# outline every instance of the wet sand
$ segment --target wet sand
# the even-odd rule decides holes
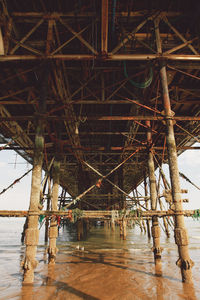
[[[45,247],[40,239],[40,244],[37,257],[39,264],[35,273],[35,281],[32,286],[22,286],[22,275],[19,271],[20,262],[23,256],[24,250],[24,246],[19,246],[15,244],[8,245],[0,246],[0,272],[1,276],[0,281],[0,299],[21,299],[25,300],[34,299],[40,300],[61,299],[88,299],[95,300],[99,299],[106,300],[159,299],[200,299],[200,259],[199,255],[200,245],[199,233],[200,223],[198,222],[192,230],[193,236],[191,237],[190,254],[195,263],[193,270],[194,287],[181,283],[181,276],[179,268],[175,264],[177,257],[177,250],[172,238],[166,239],[163,233],[162,245],[164,249],[162,257],[162,275],[158,277],[155,273],[155,269],[151,249],[151,241],[149,244],[146,236],[140,233],[138,229],[132,229],[128,230],[128,237],[127,241],[120,240],[117,230],[115,234],[109,229],[99,228],[93,228],[86,241],[79,242],[80,246],[84,246],[84,251],[75,249],[78,244],[69,233],[67,229],[61,230],[58,240],[59,251],[55,266],[48,266],[47,261],[47,256],[45,252]]]

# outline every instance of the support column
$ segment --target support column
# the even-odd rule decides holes
[[[123,191],[123,167],[122,165],[118,171],[118,185]],[[126,208],[125,207],[125,203],[124,196],[125,195],[121,194],[119,196],[121,199],[119,208],[122,209]]]
[[[126,240],[127,233],[126,228],[127,222],[125,217],[122,222],[122,228],[123,236],[123,240]]]
[[[121,220],[119,224],[120,226],[120,237],[123,237],[123,229],[122,222]]]
[[[165,65],[161,62],[160,71],[160,75],[163,93],[163,101],[164,113],[166,120],[166,137],[168,156],[169,169],[171,182],[172,192],[172,196],[174,207],[175,212],[180,212],[183,210],[179,177],[178,163],[177,158],[177,153],[175,139],[173,123],[172,116],[173,118],[173,112],[171,111],[171,107],[169,93],[168,89],[167,74]],[[188,248],[189,241],[188,240],[188,234],[186,228],[185,229],[184,216],[182,215],[175,215],[175,229],[174,231],[175,241],[178,247],[179,258],[176,263],[181,269],[182,279],[183,282],[190,283],[192,282],[192,273],[191,269],[194,264],[190,258]],[[162,54],[161,42],[160,38],[159,25],[158,20],[155,23],[155,28],[157,47],[158,52]]]
[[[83,229],[83,219],[79,219],[77,222],[77,240],[80,241],[82,239],[84,234]]]
[[[167,78],[166,67],[162,66],[160,70],[160,73],[163,91],[163,104],[165,113],[166,121],[166,138],[168,155],[168,159],[170,176],[172,191],[172,197],[174,205],[175,212],[180,212],[183,210],[181,194],[179,175],[176,146],[174,133],[173,122],[171,119],[172,114],[169,95],[167,82]],[[175,241],[178,247],[179,258],[176,263],[181,269],[182,281],[187,283],[192,282],[192,274],[191,269],[194,264],[190,258],[188,248],[189,243],[187,229],[186,231],[184,220],[184,215],[175,215],[175,228],[174,233]]]
[[[35,259],[37,248],[39,237],[38,220],[38,216],[34,215],[33,212],[37,212],[40,199],[40,187],[42,174],[43,152],[44,145],[43,130],[43,125],[41,121],[39,121],[37,128],[35,139],[35,145],[32,177],[30,203],[29,209],[28,226],[25,233],[25,241],[26,247],[25,258],[22,264],[24,271],[24,276],[23,283],[32,283],[34,280],[34,270],[37,266],[37,262]]]
[[[147,142],[149,147],[148,160],[148,170],[149,176],[150,190],[151,208],[152,210],[156,210],[157,202],[157,196],[156,181],[154,164],[153,155],[150,148],[152,143],[151,136],[151,128],[150,121],[146,121],[146,125],[148,126],[147,137]],[[161,254],[162,250],[160,246],[160,230],[157,216],[153,216],[152,219],[152,227],[153,247],[152,249],[154,253],[154,258],[155,266],[161,268]]]
[[[47,199],[46,210],[48,211],[50,210],[50,206],[51,190],[51,181],[49,177],[48,179],[48,192]],[[47,217],[45,221],[45,243],[49,242],[48,241],[49,229],[49,218]]]
[[[57,221],[56,217],[52,217],[50,222],[49,237],[49,246],[48,250],[49,260],[49,264],[55,264],[56,254],[58,250],[56,246],[56,239],[58,235]],[[59,182],[60,166],[60,162],[55,160],[53,166],[53,185],[51,201],[51,205],[52,211],[57,211],[58,209],[58,200]]]
[[[111,229],[114,233],[115,229],[115,213],[113,210],[111,213]]]
[[[146,176],[146,172],[145,170],[144,177],[144,185],[145,197],[149,196],[148,195],[147,187]],[[150,227],[150,223],[149,220],[146,220],[147,229],[148,239],[151,239]],[[148,202],[148,201],[145,201],[145,205],[148,210],[148,205],[149,207]]]

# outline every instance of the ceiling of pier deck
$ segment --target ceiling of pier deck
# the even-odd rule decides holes
[[[14,142],[9,146],[31,161],[33,157],[34,141],[37,117],[45,120],[45,131],[44,168],[45,170],[53,157],[61,158],[61,184],[71,196],[76,196],[98,180],[99,176],[83,163],[86,162],[104,176],[134,152],[131,158],[109,178],[128,193],[142,181],[147,164],[147,128],[145,117],[151,116],[152,139],[156,159],[161,163],[162,159],[166,160],[165,133],[165,123],[155,118],[162,112],[162,89],[159,74],[159,66],[161,61],[166,65],[172,109],[176,116],[198,117],[199,113],[200,94],[199,82],[200,22],[199,18],[200,6],[197,1],[129,1],[82,1],[43,1],[2,0],[0,4],[1,8],[0,60],[1,64],[0,81],[0,133],[7,140],[14,137]],[[199,121],[192,121],[179,120],[175,125],[176,140],[179,154],[192,145],[199,133]],[[100,188],[96,187],[94,193],[106,194],[114,192],[110,185],[104,182]],[[156,40],[155,26],[159,26],[162,54],[158,50]],[[45,104],[41,112],[41,103]]]

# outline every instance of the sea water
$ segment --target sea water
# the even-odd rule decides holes
[[[140,231],[138,227],[127,229],[127,240],[120,239],[118,226],[114,233],[111,228],[100,226],[96,226],[91,229],[86,239],[79,242],[76,239],[76,232],[71,228],[65,226],[60,229],[57,241],[58,252],[55,266],[48,266],[47,247],[44,242],[44,228],[41,229],[37,255],[38,265],[35,271],[35,279],[33,285],[25,286],[22,284],[23,274],[21,267],[21,262],[24,256],[25,250],[25,246],[21,242],[21,233],[23,229],[24,219],[14,218],[0,218],[0,299],[20,299],[27,300],[34,299],[39,300],[68,299],[115,300],[150,299],[200,299],[200,221],[195,221],[190,218],[186,219],[186,225],[188,230],[190,242],[189,247],[190,257],[196,263],[192,269],[194,285],[190,286],[182,283],[181,278],[180,269],[175,265],[178,258],[177,246],[174,242],[173,231],[168,239],[162,231],[161,242],[163,248],[162,257],[162,273],[160,276],[156,275],[152,250],[152,240],[149,241],[146,235]]]

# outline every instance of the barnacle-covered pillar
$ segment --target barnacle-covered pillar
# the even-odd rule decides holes
[[[146,121],[146,124],[148,128],[147,130],[147,134],[148,154],[148,168],[149,178],[150,192],[151,208],[152,210],[156,210],[157,204],[157,194],[156,181],[154,163],[153,155],[151,147],[152,145],[151,132],[151,128],[150,121]],[[152,249],[154,253],[154,261],[157,268],[161,268],[161,255],[162,249],[160,246],[160,229],[157,216],[153,216],[152,219],[152,229],[153,247]]]
[[[55,262],[57,250],[56,244],[56,240],[58,235],[57,218],[54,216],[51,217],[49,232],[49,245],[48,252],[49,264],[54,264]],[[52,174],[53,180],[53,186],[51,200],[51,205],[52,211],[57,211],[58,209],[58,200],[59,184],[60,166],[60,162],[57,160],[55,160],[53,166],[53,170]]]
[[[34,270],[37,265],[37,262],[35,258],[36,254],[39,237],[38,220],[38,215],[37,215],[40,198],[40,189],[42,172],[43,156],[44,141],[43,132],[43,123],[39,119],[36,131],[35,142],[34,156],[33,165],[32,177],[31,190],[30,201],[28,221],[28,227],[25,232],[25,241],[26,247],[25,258],[23,262],[22,261],[22,266],[24,270],[24,276],[23,283],[32,283],[34,280]]]
[[[178,166],[176,145],[174,132],[173,115],[171,108],[169,93],[168,89],[167,74],[165,63],[162,61],[160,64],[160,76],[162,85],[163,95],[163,100],[164,114],[166,126],[166,138],[168,155],[168,159],[170,175],[172,191],[172,196],[175,213],[175,229],[174,231],[175,241],[178,247],[179,258],[176,263],[181,269],[182,279],[183,282],[190,283],[192,282],[192,271],[191,271],[193,264],[194,264],[190,258],[188,248],[189,241],[188,240],[188,234],[184,222],[184,217],[181,213],[183,209],[182,202]],[[155,23],[155,29],[158,54],[162,54],[162,50],[159,29],[159,23],[157,20]]]
[[[168,159],[170,175],[172,191],[172,196],[174,207],[175,212],[181,213],[183,209],[182,202],[179,175],[177,156],[176,146],[174,132],[171,107],[168,89],[166,68],[163,64],[160,69],[160,73],[163,91],[163,102],[164,110],[166,121],[166,138],[168,154]],[[192,274],[191,269],[194,264],[190,258],[188,248],[189,241],[188,240],[188,234],[186,228],[185,229],[184,216],[180,214],[175,216],[175,229],[174,233],[175,241],[178,247],[179,258],[176,264],[181,268],[182,281],[188,283],[192,281]]]

